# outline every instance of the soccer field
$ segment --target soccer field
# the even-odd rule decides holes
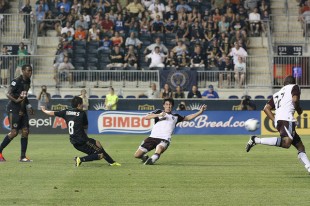
[[[248,136],[174,136],[173,141],[166,153],[162,155],[156,165],[142,165],[138,160],[133,158],[133,154],[146,135],[91,135],[89,136],[100,140],[108,153],[117,161],[122,163],[122,167],[110,167],[104,160],[86,163],[77,168],[74,167],[73,157],[82,154],[74,149],[68,139],[68,135],[30,135],[28,154],[34,161],[30,163],[22,163],[18,162],[20,147],[19,137],[15,139],[3,152],[7,162],[0,164],[1,170],[1,190],[0,205],[93,205],[183,205],[187,206],[196,205],[310,205],[309,194],[310,177],[302,165],[298,162],[295,148],[286,149],[257,145],[249,153],[245,153],[245,145],[248,140]],[[303,136],[304,145],[309,149],[310,141],[309,137]]]

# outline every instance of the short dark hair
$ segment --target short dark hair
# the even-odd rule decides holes
[[[32,66],[30,64],[26,64],[22,66],[22,70],[26,70],[27,67],[30,67],[32,70]]]
[[[83,99],[82,98],[78,96],[74,96],[72,100],[71,99],[71,104],[72,108],[77,108],[78,106],[79,105],[83,103]]]
[[[288,76],[286,76],[284,80],[284,86],[288,85],[289,84],[296,84],[296,81],[294,77],[290,75]]]
[[[169,102],[173,105],[171,106],[174,106],[174,100],[171,98],[166,98],[164,99],[163,100],[163,106],[167,100]]]

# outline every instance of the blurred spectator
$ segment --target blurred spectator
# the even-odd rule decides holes
[[[205,67],[205,63],[204,65],[205,59],[201,52],[201,46],[199,45],[195,45],[194,52],[192,53],[191,60],[191,67]]]
[[[230,23],[226,20],[226,16],[222,16],[221,21],[218,22],[218,32],[221,33],[225,32],[229,32],[230,27]]]
[[[226,10],[226,13],[224,15],[227,22],[229,22],[230,25],[235,19],[235,14],[232,8],[230,7],[229,6]]]
[[[84,89],[81,90],[81,95],[78,97],[81,97],[83,101],[83,111],[87,111],[89,106],[89,101],[87,95],[87,91]]]
[[[164,31],[164,24],[159,15],[157,15],[155,19],[153,21],[151,25],[151,33],[163,33]]]
[[[38,110],[42,110],[41,109],[42,106],[46,108],[47,110],[49,107],[49,102],[51,98],[50,92],[49,94],[47,91],[47,87],[46,85],[42,85],[41,87],[41,91],[39,95],[38,96],[37,101],[38,99]]]
[[[232,31],[241,31],[245,32],[246,28],[246,23],[245,21],[241,19],[239,14],[237,14],[235,18],[235,21],[232,22],[231,27]]]
[[[139,14],[145,10],[143,6],[137,1],[139,0],[133,0],[133,2],[129,3],[126,7],[126,8],[129,12],[131,17],[138,17]]]
[[[248,17],[248,15],[246,9],[244,7],[240,6],[238,10],[238,14],[240,18],[240,20],[246,21]]]
[[[75,34],[75,30],[74,29],[71,25],[70,22],[67,22],[66,25],[67,26],[61,29],[61,34],[65,34],[63,33],[67,34],[68,32],[69,31],[70,31],[72,36],[73,35]]]
[[[218,24],[218,22],[220,22],[222,18],[222,16],[220,10],[217,8],[216,7],[212,16],[212,17],[214,24],[215,29],[216,28]]]
[[[105,16],[103,20],[101,22],[102,32],[105,33],[113,34],[114,23],[109,19],[109,15],[105,14]]]
[[[238,58],[238,62],[236,63],[234,67],[235,75],[234,74],[235,78],[235,82],[240,89],[244,83],[245,80],[246,66],[245,62],[244,62],[242,57],[240,55]]]
[[[258,8],[258,3],[262,0],[245,0],[244,3],[244,8],[248,10],[252,11],[255,9],[253,8]]]
[[[167,58],[166,59],[165,63],[166,67],[177,67],[178,65],[178,60],[174,52],[172,51],[171,50]]]
[[[188,53],[184,53],[180,56],[178,56],[178,67],[189,67],[190,65],[190,57],[186,54]]]
[[[189,40],[189,30],[187,24],[188,23],[183,22],[182,23],[181,22],[179,26],[178,24],[178,27],[176,31],[176,41],[182,40],[184,42],[188,42]]]
[[[269,14],[270,9],[269,4],[265,1],[267,0],[261,0],[260,7],[259,5],[259,10],[261,14],[265,11],[267,11]]]
[[[174,22],[178,20],[178,15],[174,6],[173,5],[173,3],[171,3],[172,6],[171,6],[169,11],[167,11],[167,7],[166,6],[165,20],[166,20],[170,19]]]
[[[75,26],[74,26],[76,30],[77,30],[80,25],[83,29],[84,30],[88,30],[88,22],[85,21],[82,15],[80,15],[79,19],[75,22]]]
[[[118,96],[114,93],[114,89],[115,88],[111,87],[109,89],[109,94],[107,94],[105,100],[105,104],[106,110],[117,110]]]
[[[106,34],[103,39],[103,40],[100,41],[101,45],[98,49],[98,51],[103,50],[111,50],[112,46],[112,42]]]
[[[71,7],[70,13],[73,11],[75,11],[75,13],[80,13],[81,11],[81,5],[79,1],[80,0],[73,0],[73,3]]]
[[[245,95],[241,101],[240,106],[241,104],[241,110],[247,110],[249,111],[256,110],[256,106],[254,102],[252,100],[251,102],[251,97],[247,95]]]
[[[267,28],[269,20],[270,20],[269,13],[267,10],[264,10],[262,15],[261,17],[262,23],[261,21],[262,31],[266,34],[267,32]]]
[[[183,42],[182,40],[178,40],[177,45],[170,51],[172,51],[176,54],[177,58],[181,58],[184,53],[186,54],[188,53],[187,48],[187,47]]]
[[[165,30],[165,33],[174,33],[176,29],[176,25],[172,18],[168,18],[168,19],[164,26]]]
[[[257,8],[255,8],[254,7],[253,12],[250,13],[249,16],[250,31],[253,36],[254,33],[255,31],[255,36],[258,36],[259,34],[260,22],[261,18]]]
[[[218,99],[219,97],[218,93],[215,91],[214,92],[214,88],[213,85],[209,85],[207,90],[203,92],[202,96],[203,98],[212,99]]]
[[[150,99],[159,98],[160,96],[160,92],[156,89],[156,85],[157,84],[153,83],[151,84],[151,88],[147,91],[146,92],[139,95],[139,96],[144,95],[145,95]]]
[[[148,10],[152,13],[154,12],[156,8],[157,8],[159,12],[163,12],[165,11],[165,7],[163,3],[160,2],[160,0],[155,0],[148,8]]]
[[[93,19],[94,23],[99,24],[100,25],[102,20],[104,17],[104,12],[102,8],[99,8],[93,16]]]
[[[121,14],[122,12],[122,7],[120,3],[119,4],[119,0],[111,0],[110,10],[114,13],[117,14]]]
[[[94,23],[93,23],[91,28],[89,29],[88,36],[88,41],[97,41],[101,40],[99,38],[100,30],[98,29],[96,24]]]
[[[246,58],[248,55],[246,51],[241,47],[239,46],[238,42],[235,42],[234,45],[233,49],[232,47],[230,54],[228,55],[233,57],[233,61],[234,65],[237,64],[238,60],[238,57],[241,57]]]
[[[213,8],[223,9],[223,8],[225,4],[225,0],[211,0],[211,4]]]
[[[66,55],[64,58],[64,62],[60,63],[58,69],[59,79],[62,80],[69,81],[69,82],[72,87],[72,72],[69,71],[74,70],[74,66],[69,62],[69,59]]]
[[[23,5],[20,11],[23,15],[24,13],[23,20],[25,24],[25,28],[23,37],[24,39],[28,39],[30,38],[31,26],[31,20],[32,8],[30,4],[30,0],[25,0],[25,5]]]
[[[71,2],[67,0],[62,0],[62,2],[59,2],[57,5],[57,9],[61,10],[63,8],[66,13],[69,13],[71,8]]]
[[[134,32],[137,37],[140,30],[139,26],[140,26],[138,21],[133,17],[132,17],[124,24],[127,26],[128,32],[126,33],[129,33]]]
[[[27,56],[30,55],[27,50],[23,42],[20,42],[19,47],[19,49],[17,53],[18,54],[17,61],[17,68],[16,68],[14,76],[15,78],[20,76],[22,71],[21,70],[22,66],[29,63],[29,58],[28,60]]]
[[[153,20],[160,21],[158,20],[163,20],[163,16],[164,18],[162,11],[161,13],[157,7],[155,7],[155,10],[151,13],[150,18]]]
[[[164,86],[160,94],[160,98],[164,98],[162,99],[167,98],[168,98],[172,97],[172,92],[170,87],[169,84],[165,83],[167,84],[164,84]]]
[[[162,67],[162,68],[166,66],[163,64],[164,60],[164,58],[167,56],[165,55],[164,54],[160,52],[160,47],[158,46],[156,46],[154,51],[147,55],[146,56],[146,62],[150,57],[151,61],[151,64],[149,66],[150,68],[157,67]]]
[[[208,46],[215,38],[216,36],[216,30],[214,29],[212,24],[210,22],[209,24],[208,22],[207,27],[204,32],[205,39]]]
[[[87,36],[87,35],[85,31],[81,25],[79,26],[78,26],[76,31],[75,32],[74,37],[75,41],[85,41]]]
[[[178,12],[182,9],[186,10],[184,11],[187,12],[191,12],[192,10],[192,8],[187,4],[186,4],[185,0],[180,0],[180,4],[177,5],[176,10]]]
[[[180,103],[177,108],[177,110],[182,111],[186,110],[186,105],[184,101],[180,102]]]
[[[185,95],[180,86],[178,85],[176,88],[175,92],[173,92],[173,98],[185,98]]]
[[[197,18],[194,22],[193,26],[192,24],[190,31],[191,29],[191,42],[195,44],[196,43],[201,43],[204,38],[203,31],[199,24],[199,20]]]
[[[10,79],[10,72],[11,74],[10,67],[10,59],[8,51],[6,46],[3,46],[1,55],[0,56],[0,70],[1,70],[0,74],[1,80],[0,85],[2,85],[6,86],[8,83],[8,79]]]
[[[131,32],[129,37],[127,37],[125,44],[126,48],[127,48],[131,45],[135,47],[133,48],[141,48],[142,42],[137,38],[136,37],[134,32]]]
[[[43,6],[39,5],[37,10],[36,11],[36,19],[38,27],[38,35],[41,36],[44,28],[45,12],[44,12],[42,7]]]
[[[114,30],[120,33],[124,33],[125,31],[123,18],[122,14],[118,14],[117,18],[115,22],[115,26]]]
[[[229,41],[229,37],[225,35],[225,33],[221,33],[224,34],[224,38],[219,44],[219,48],[222,54],[224,53],[227,54],[230,52],[230,46],[231,48]]]
[[[49,11],[45,13],[45,16],[44,19],[47,20],[43,22],[43,33],[46,37],[47,35],[47,31],[49,30],[51,30],[55,29],[56,30],[55,26],[55,22],[53,21],[55,18],[52,12],[53,11]]]
[[[201,22],[201,14],[197,8],[195,7],[194,7],[191,12],[192,13],[188,13],[188,21],[191,22],[191,23],[196,21]]]
[[[123,67],[124,65],[124,54],[120,52],[120,48],[119,46],[115,46],[110,55],[110,62],[111,60],[110,64],[107,65],[108,68],[117,67]]]
[[[218,68],[218,57],[214,54],[213,50],[207,57],[207,64],[208,64],[207,68],[213,70],[217,70]]]
[[[85,22],[87,22],[88,28],[87,29],[90,27],[91,23],[91,17],[90,16],[84,8],[82,14],[82,15]]]
[[[130,66],[128,67],[134,67],[136,70],[138,66],[138,55],[135,51],[133,45],[131,45],[128,47],[128,51],[124,58],[125,63],[124,67]]]
[[[54,70],[54,78],[57,84],[58,84],[58,78],[59,74],[58,73],[58,68],[60,64],[64,62],[64,57],[67,56],[68,56],[67,51],[64,51],[62,44],[59,44],[55,55],[56,56],[54,62],[53,66]]]
[[[114,36],[111,37],[112,45],[113,46],[117,46],[122,47],[124,42],[123,37],[119,35],[119,32],[115,31]]]
[[[159,38],[158,36],[155,40],[155,43],[151,44],[152,45],[147,46],[144,52],[144,54],[146,54],[150,52],[153,52],[154,51],[156,47],[160,47],[159,48],[160,53],[164,53],[167,54],[168,52],[168,50],[166,46],[162,43],[161,42],[160,36]]]
[[[62,35],[61,34],[61,28],[65,26],[66,19],[68,14],[65,11],[63,6],[61,6],[60,9],[61,10],[57,13],[56,20],[60,20],[56,22],[55,25],[55,29],[57,33],[58,36]]]
[[[219,88],[223,88],[224,86],[223,80],[224,81],[226,78],[228,87],[231,86],[231,74],[234,69],[233,63],[232,62],[226,54],[224,53],[222,57],[220,58],[219,63],[219,71],[220,69],[219,76]]]
[[[152,0],[141,0],[141,3],[147,10],[152,3],[153,3]]]
[[[146,17],[143,17],[141,21],[140,22],[140,29],[139,33],[142,34],[149,34],[150,32],[150,26],[149,22]]]
[[[197,86],[195,85],[193,85],[192,88],[191,92],[190,90],[187,96],[187,98],[202,98],[200,91],[199,91]]]
[[[39,0],[37,1],[36,1],[35,5],[35,9],[37,12],[40,6],[41,6],[42,11],[46,12],[45,13],[49,11],[49,7],[47,2],[45,1],[47,0]]]

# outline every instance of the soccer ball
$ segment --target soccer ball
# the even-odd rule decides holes
[[[244,126],[245,124],[245,129],[249,131],[256,131],[259,127],[260,125],[258,120],[253,118],[249,119],[245,122]]]

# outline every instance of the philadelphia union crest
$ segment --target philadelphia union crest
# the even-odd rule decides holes
[[[182,87],[181,88],[185,87],[185,83],[186,84],[188,79],[188,75],[186,71],[174,71],[169,73],[167,78],[168,82],[170,82],[171,87],[175,88],[174,89],[178,86]]]

